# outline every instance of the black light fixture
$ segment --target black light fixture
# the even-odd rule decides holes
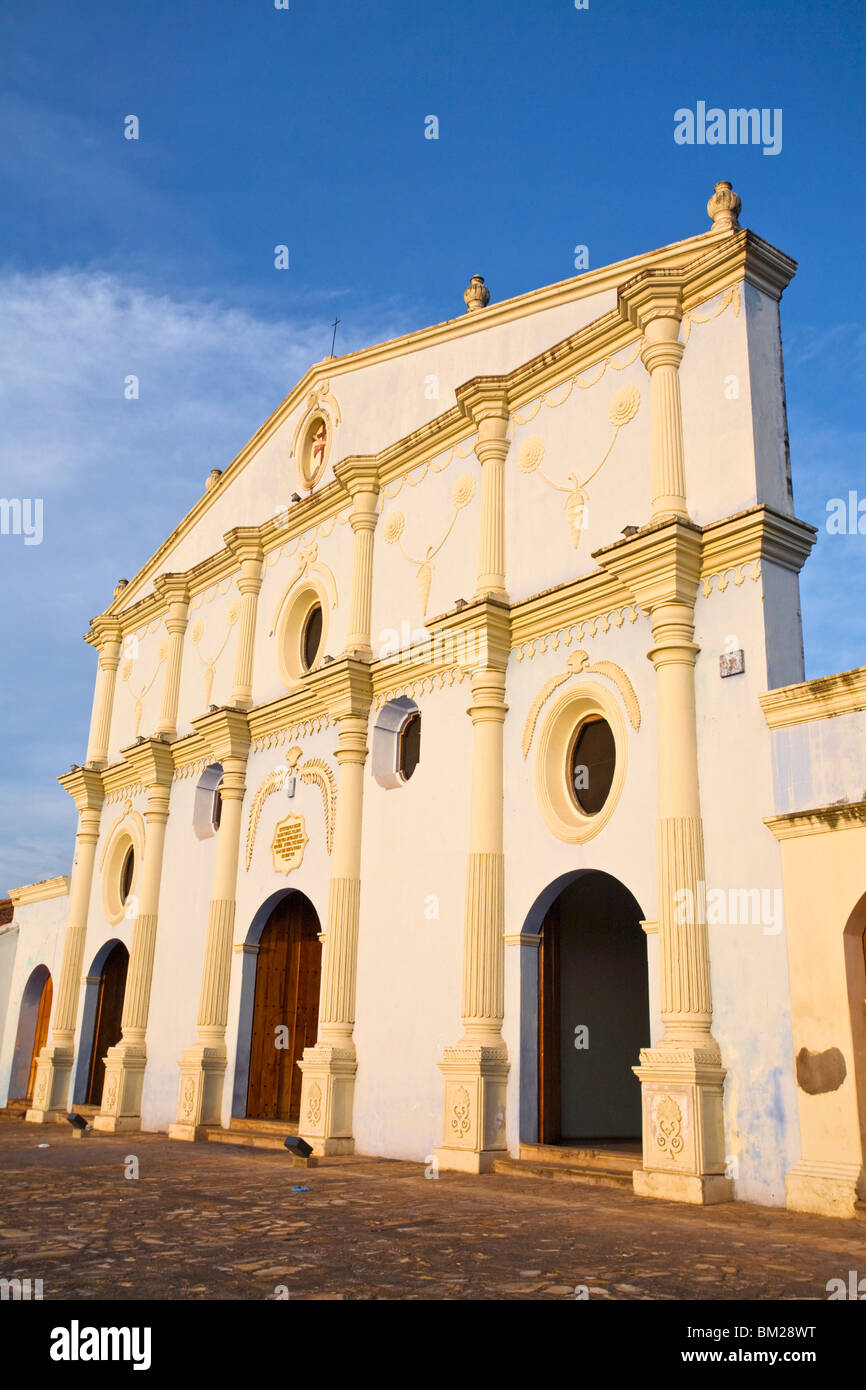
[[[298,1166],[312,1166],[315,1162],[312,1147],[298,1135],[288,1135],[284,1141],[284,1145],[291,1157],[294,1164]]]
[[[87,1132],[91,1130],[90,1124],[78,1113],[73,1112],[66,1115],[66,1119],[73,1129],[74,1137],[81,1138]]]
[[[454,606],[457,611],[464,609],[467,605],[466,600],[462,598],[458,598],[454,603]]]
[[[290,500],[294,503],[300,503],[301,499],[300,495],[296,492],[291,495]]]
[[[626,538],[638,533],[639,527],[630,524],[623,528],[621,534]]]

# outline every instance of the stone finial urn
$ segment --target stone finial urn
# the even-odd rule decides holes
[[[120,578],[114,588],[113,593],[113,598],[116,600],[127,586],[129,581],[125,578]]]
[[[205,487],[207,492],[211,491],[218,483],[222,475],[222,470],[216,468],[211,470],[205,482]]]
[[[738,214],[741,210],[742,203],[738,194],[732,190],[732,184],[726,180],[715,184],[714,192],[707,204],[707,212],[713,223],[713,231],[728,231],[733,232],[739,230]]]
[[[468,313],[482,309],[488,305],[490,300],[490,292],[485,284],[483,275],[474,275],[464,293],[464,300]]]

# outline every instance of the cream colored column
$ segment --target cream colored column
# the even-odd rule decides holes
[[[481,465],[481,512],[479,536],[478,572],[475,599],[491,598],[503,602],[508,602],[506,586],[505,505],[505,462],[510,446],[508,438],[509,414],[506,393],[496,378],[480,385],[475,384],[457,394],[464,413],[471,416],[479,429],[474,450]]]
[[[222,808],[201,980],[196,1042],[182,1055],[177,1121],[169,1127],[169,1137],[190,1141],[203,1136],[203,1126],[220,1125],[227,1056],[225,1037],[228,1018],[229,993],[235,922],[237,882],[246,766],[250,737],[245,713],[224,709],[195,721],[196,731],[207,740],[213,760],[223,765],[221,785]]]
[[[350,522],[354,535],[354,548],[350,610],[345,647],[346,652],[362,659],[372,658],[371,630],[374,536],[378,518],[377,510],[379,495],[378,477],[374,460],[352,458],[341,461],[336,470],[338,478],[350,492],[352,499]]]
[[[173,766],[169,745],[154,738],[123,752],[124,756],[147,789],[146,828],[144,858],[138,882],[135,920],[126,982],[120,1043],[108,1049],[101,1109],[92,1122],[95,1130],[115,1132],[140,1128],[141,1099],[146,1059],[146,1038],[157,931],[160,889]]]
[[[472,762],[470,824],[466,877],[461,1015],[464,1032],[456,1047],[446,1048],[440,1068],[444,1077],[443,1144],[435,1152],[441,1167],[473,1172],[487,1171],[505,1149],[505,1116],[508,1056],[502,1033],[504,996],[503,728],[506,715],[505,680],[510,628],[508,611],[489,601],[465,615],[484,656],[482,664],[472,673],[473,702],[468,711],[472,722]]]
[[[89,735],[85,763],[103,768],[108,762],[110,731],[117,671],[119,666],[122,635],[120,621],[101,615],[93,621],[91,632],[86,639],[99,648],[99,659]]]
[[[327,920],[323,950],[317,1043],[305,1050],[300,1065],[303,1074],[299,1131],[317,1154],[350,1153],[354,1150],[352,1119],[354,1084],[357,1063],[353,1032],[354,1027],[359,919],[364,767],[367,755],[367,729],[370,698],[369,672],[364,665],[346,660],[344,671],[334,674],[347,682],[336,713],[340,737],[336,755],[339,767],[336,816]]]
[[[42,1123],[62,1117],[67,1112],[70,1081],[74,1057],[74,1040],[81,989],[81,977],[89,907],[104,792],[100,773],[79,767],[59,779],[78,807],[79,817],[69,895],[69,916],[59,977],[55,987],[49,1040],[39,1055],[34,1086],[33,1102],[25,1117],[29,1122]]]
[[[230,702],[236,709],[249,710],[253,705],[253,693],[252,689],[254,650],[259,596],[262,584],[262,570],[263,552],[257,536],[240,529],[226,537],[241,564],[241,571],[236,583],[241,596],[241,609]]]
[[[680,288],[675,278],[647,272],[620,291],[620,306],[642,329],[648,345],[643,357],[652,377],[652,436],[653,522],[668,522],[596,553],[597,562],[623,579],[650,618],[654,645],[648,654],[656,671],[657,754],[658,758],[657,881],[661,1009],[665,1032],[657,1047],[643,1049],[635,1071],[643,1085],[643,1167],[634,1173],[634,1189],[641,1194],[703,1203],[729,1200],[733,1191],[726,1170],[721,1053],[712,1031],[709,943],[705,909],[703,832],[699,784],[695,698],[694,608],[701,567],[701,531],[687,517],[679,384],[674,378],[682,349],[673,339],[681,317]]]
[[[172,740],[177,737],[177,717],[182,667],[184,637],[188,623],[189,592],[185,581],[174,575],[165,575],[157,578],[154,589],[168,605],[168,613],[165,620],[165,625],[168,635],[168,652],[162,690],[161,704],[158,722],[156,726],[156,735]]]

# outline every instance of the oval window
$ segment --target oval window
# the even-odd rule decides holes
[[[130,845],[123,862],[120,879],[120,895],[121,903],[126,903],[130,895],[134,876],[135,858],[134,848]]]
[[[315,665],[321,643],[323,626],[323,615],[321,606],[317,603],[310,610],[304,623],[301,644],[302,659],[305,670],[310,671]]]
[[[416,711],[411,715],[404,725],[399,736],[398,766],[400,774],[404,781],[408,781],[416,769],[420,760],[421,715]]]
[[[608,722],[600,717],[589,717],[580,724],[573,742],[569,762],[569,785],[579,809],[587,816],[596,815],[603,807],[611,790],[616,764],[616,756],[614,736]]]

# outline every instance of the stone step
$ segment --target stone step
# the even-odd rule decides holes
[[[538,1178],[587,1185],[611,1187],[632,1190],[632,1170],[625,1171],[614,1168],[607,1168],[595,1163],[585,1166],[571,1166],[557,1162],[536,1162],[524,1159],[495,1159],[492,1170],[500,1174],[521,1177]]]
[[[274,1121],[240,1118],[232,1118],[228,1130],[217,1126],[207,1127],[206,1137],[208,1141],[247,1147],[276,1150],[284,1149],[284,1141],[287,1136],[298,1132],[298,1121]]]
[[[579,1169],[599,1168],[603,1170],[620,1172],[630,1177],[635,1168],[641,1166],[642,1160],[640,1143],[607,1146],[603,1143],[596,1145],[587,1144],[578,1146],[521,1143],[520,1148],[520,1160]]]

